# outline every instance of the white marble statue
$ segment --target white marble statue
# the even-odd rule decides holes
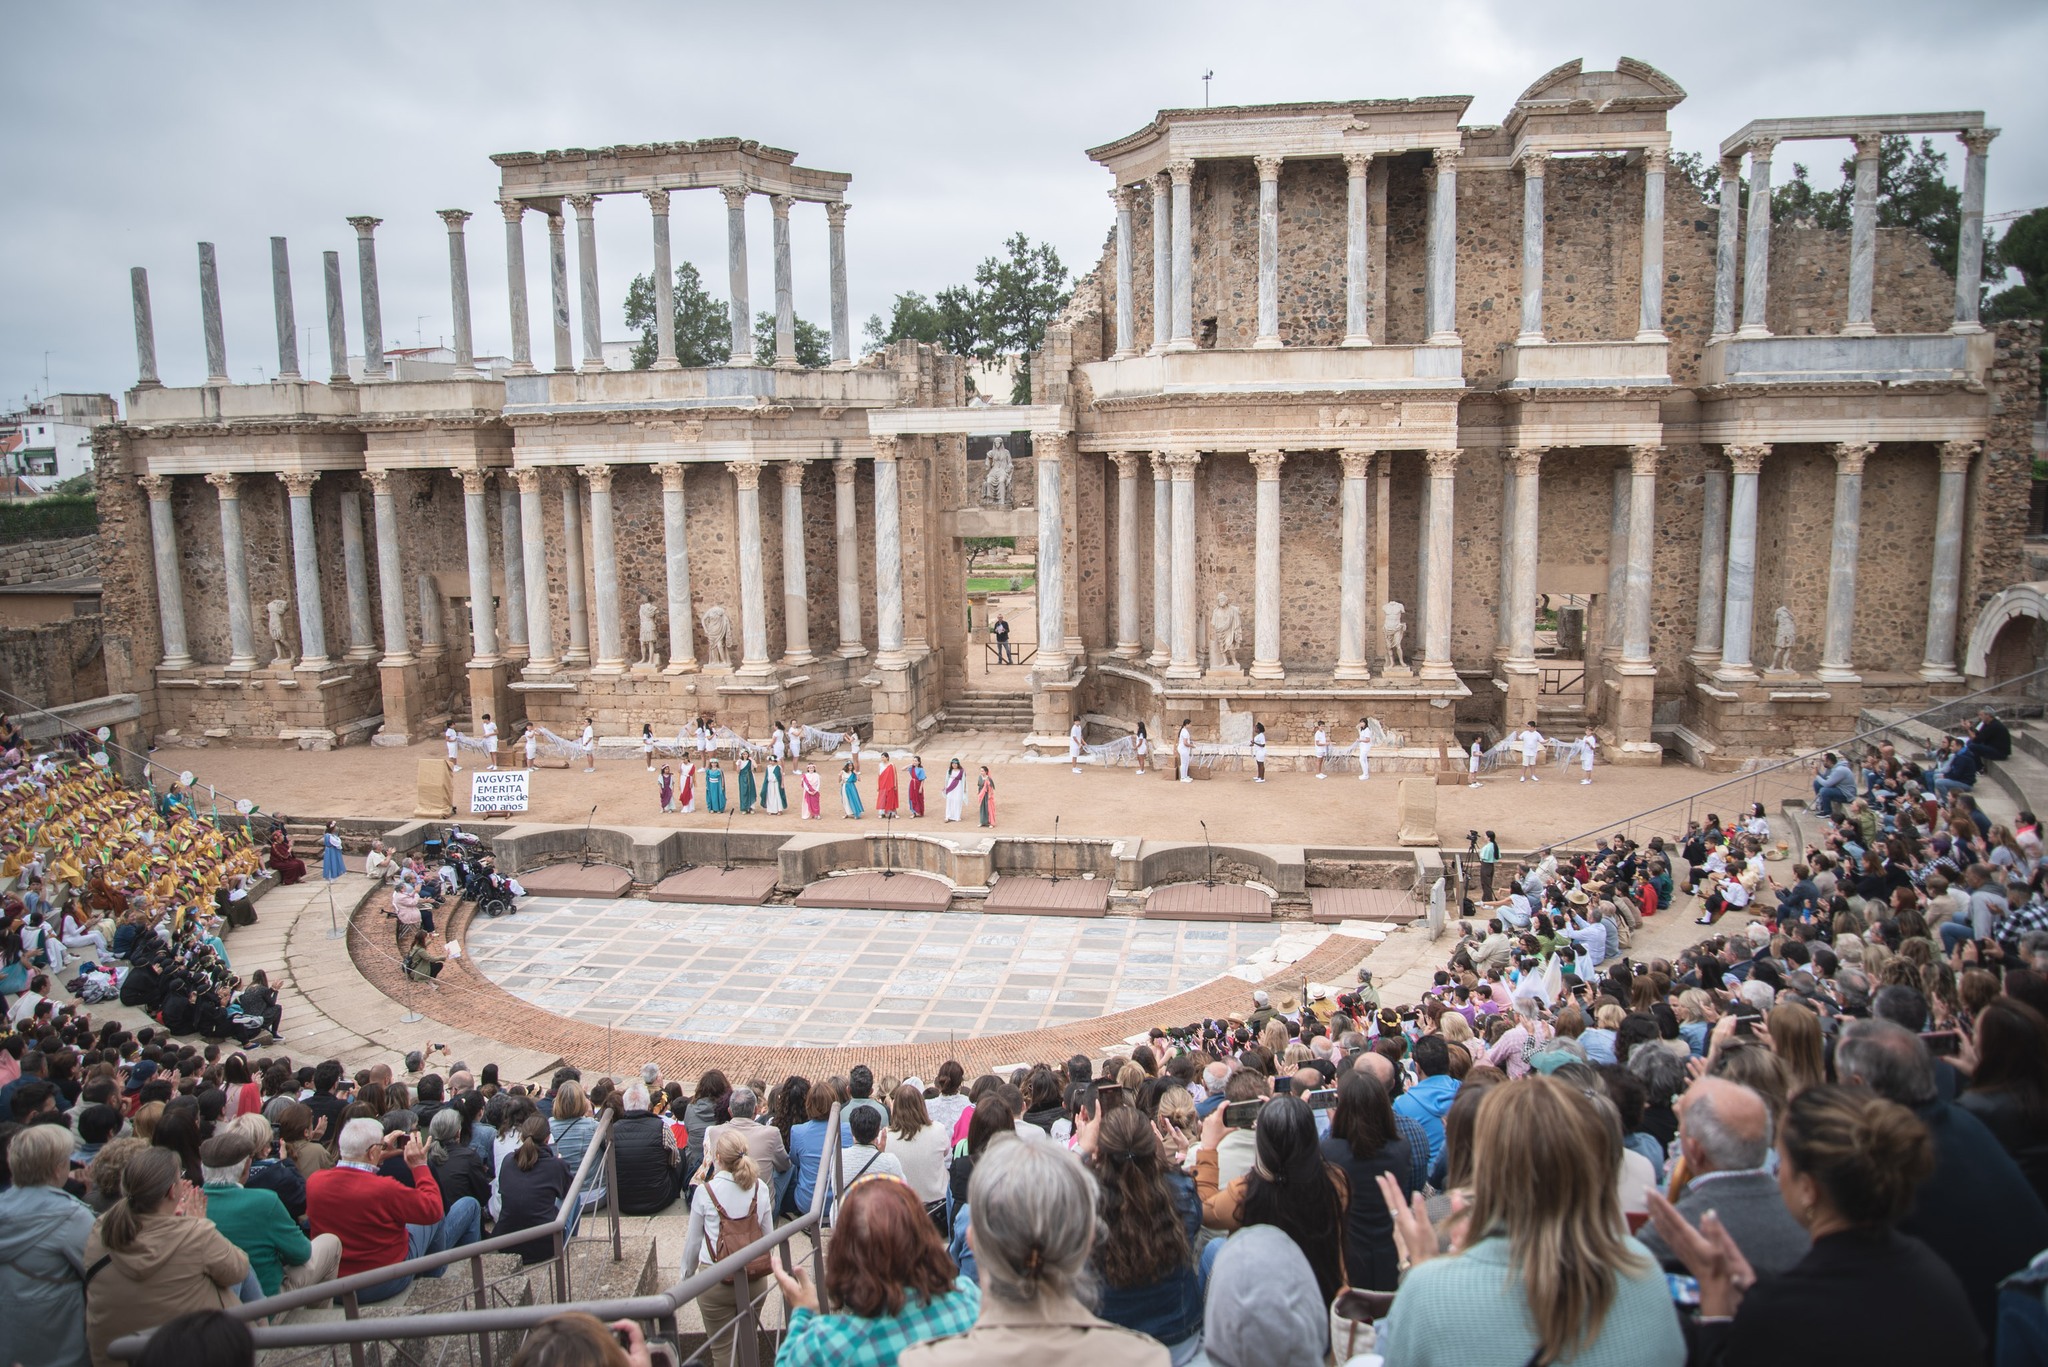
[[[701,625],[705,635],[710,664],[715,667],[731,667],[732,628],[730,616],[722,605],[714,604],[704,609],[700,616]]]
[[[1241,647],[1242,631],[1242,612],[1232,601],[1227,592],[1218,592],[1217,605],[1211,615],[1209,639],[1211,670],[1235,669],[1239,667],[1237,655]]]
[[[987,455],[982,495],[985,504],[1000,509],[1007,509],[1011,506],[1014,471],[1014,461],[1003,437],[997,437]]]
[[[291,664],[291,651],[285,617],[289,604],[283,599],[271,599],[266,605],[267,627],[274,651],[273,665],[287,665]]]
[[[1384,649],[1390,666],[1406,668],[1404,643],[1406,626],[1404,605],[1397,601],[1390,600],[1383,605],[1381,634]]]
[[[1792,673],[1791,654],[1797,642],[1797,630],[1794,618],[1788,606],[1780,605],[1775,612],[1775,626],[1774,651],[1769,672],[1778,673]]]
[[[639,606],[639,639],[640,649],[639,664],[653,666],[658,665],[657,654],[658,632],[656,610],[650,601],[643,601]]]

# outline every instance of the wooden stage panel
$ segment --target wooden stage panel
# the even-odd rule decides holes
[[[1272,919],[1272,901],[1267,894],[1244,885],[1219,883],[1210,888],[1198,881],[1157,888],[1145,901],[1144,918],[1195,921],[1268,921]]]
[[[595,899],[613,899],[623,896],[632,885],[632,877],[629,871],[615,866],[594,863],[586,867],[570,863],[552,865],[517,875],[517,879],[531,896]]]
[[[1334,924],[1347,920],[1365,920],[1403,924],[1420,919],[1425,909],[1406,892],[1397,890],[1353,888],[1310,888],[1308,892],[1312,908],[1311,919],[1314,924]]]
[[[1062,878],[1056,881],[1046,877],[1007,876],[998,880],[986,899],[983,909],[990,913],[1098,918],[1106,915],[1110,884],[1101,879]]]
[[[702,866],[666,877],[647,894],[649,900],[656,902],[756,906],[762,905],[775,890],[779,876],[777,868],[758,866],[736,867],[728,871],[713,866]]]
[[[943,912],[951,900],[952,888],[942,880],[915,873],[898,872],[893,877],[877,872],[864,872],[823,879],[809,885],[793,901],[798,906],[870,910]]]

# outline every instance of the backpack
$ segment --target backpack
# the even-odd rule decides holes
[[[723,1261],[766,1235],[758,1213],[758,1205],[752,1192],[747,1193],[746,1213],[740,1217],[730,1216],[719,1203],[715,1190],[707,1186],[713,1204],[718,1208],[719,1230],[712,1247],[711,1258],[714,1263]],[[744,1265],[744,1270],[750,1281],[768,1277],[772,1264],[771,1254],[764,1253]],[[734,1279],[728,1276],[723,1281],[730,1286]]]

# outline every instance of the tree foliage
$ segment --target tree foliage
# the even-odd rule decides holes
[[[2020,280],[1986,301],[1984,316],[1989,321],[2022,318],[2048,319],[2048,208],[2036,210],[2014,221],[1998,244],[1998,256],[2002,266],[2018,274]]]
[[[871,314],[864,328],[867,344],[878,349],[900,340],[912,340],[937,346],[952,354],[964,356],[974,355],[979,339],[975,299],[968,287],[955,285],[942,290],[929,299],[920,292],[910,291],[896,295],[889,320]]]
[[[963,547],[969,572],[980,562],[993,557],[1000,552],[1014,551],[1017,539],[1013,536],[996,536],[992,537],[973,537],[963,538]]]
[[[877,314],[867,320],[865,331],[869,344],[882,347],[907,338],[941,346],[951,353],[990,362],[1004,355],[1027,355],[1042,345],[1046,328],[1071,298],[1071,277],[1052,245],[1034,244],[1020,231],[1005,241],[1002,254],[986,257],[976,268],[973,286],[952,285],[929,299],[915,291],[897,295],[887,322]],[[1028,399],[1029,372],[1020,366],[1018,389]]]
[[[712,299],[704,290],[697,267],[686,261],[676,267],[673,291],[675,351],[681,366],[692,368],[724,364],[730,357],[730,317],[727,303]],[[642,335],[631,356],[634,369],[650,368],[657,356],[657,316],[651,278],[644,274],[635,277],[629,286],[625,307],[625,324]]]
[[[1961,209],[1960,189],[1944,178],[1948,157],[1923,136],[1916,145],[1905,135],[1886,135],[1881,142],[1878,173],[1877,220],[1880,227],[1910,229],[1921,237],[1943,269],[1953,275],[1956,270]],[[1806,165],[1795,163],[1792,180],[1772,193],[1773,223],[1809,221],[1823,228],[1845,231],[1850,228],[1854,193],[1855,159],[1853,155],[1842,162],[1843,184],[1829,191],[1813,188]],[[1986,275],[1995,278],[1994,252],[1985,252]]]
[[[804,368],[824,368],[830,364],[830,333],[800,317],[794,318],[794,341],[797,362]],[[763,366],[772,365],[776,358],[776,317],[774,311],[757,312],[754,329],[755,363]]]

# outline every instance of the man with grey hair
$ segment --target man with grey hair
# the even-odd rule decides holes
[[[1217,1060],[1209,1063],[1203,1070],[1202,1083],[1205,1095],[1196,1104],[1197,1115],[1203,1119],[1212,1111],[1224,1104],[1224,1088],[1233,1069],[1228,1061]]]
[[[701,1178],[708,1179],[708,1170],[719,1136],[728,1132],[738,1134],[745,1140],[749,1153],[764,1176],[789,1170],[791,1163],[780,1130],[773,1125],[761,1125],[755,1118],[758,1102],[757,1094],[752,1088],[744,1085],[733,1088],[728,1099],[731,1120],[725,1124],[710,1126],[704,1138],[705,1171]],[[887,1123],[885,1110],[883,1124]]]
[[[652,1114],[649,1090],[643,1082],[632,1081],[621,1092],[623,1111],[614,1121],[611,1132],[617,1170],[620,1212],[631,1215],[657,1214],[674,1202],[682,1186],[682,1155],[672,1127],[663,1117]]]
[[[344,1250],[339,1236],[327,1232],[309,1241],[274,1190],[244,1186],[254,1150],[251,1140],[239,1130],[225,1129],[201,1145],[200,1158],[207,1202],[206,1214],[223,1236],[246,1254],[265,1297],[334,1279]]]
[[[1696,1227],[1706,1211],[1713,1210],[1759,1276],[1769,1276],[1790,1268],[1806,1255],[1811,1240],[1786,1206],[1775,1177],[1764,1167],[1773,1140],[1770,1112],[1760,1093],[1740,1084],[1711,1076],[1697,1081],[1678,1101],[1679,1143],[1691,1178],[1675,1206]],[[1680,1260],[1651,1227],[1637,1237],[1670,1271],[1685,1271]]]
[[[641,1082],[650,1096],[662,1090],[663,1081],[661,1070],[657,1063],[650,1062],[643,1065],[640,1071]]]
[[[307,1220],[314,1234],[334,1233],[344,1247],[339,1275],[350,1276],[465,1246],[478,1240],[482,1208],[468,1195],[445,1206],[420,1141],[413,1134],[387,1133],[377,1119],[359,1118],[345,1123],[338,1138],[339,1163],[307,1179]],[[414,1278],[405,1274],[357,1291],[358,1303],[376,1303],[403,1294]],[[412,1187],[378,1173],[380,1163],[399,1156],[415,1180]],[[439,1277],[446,1267],[425,1274]]]

